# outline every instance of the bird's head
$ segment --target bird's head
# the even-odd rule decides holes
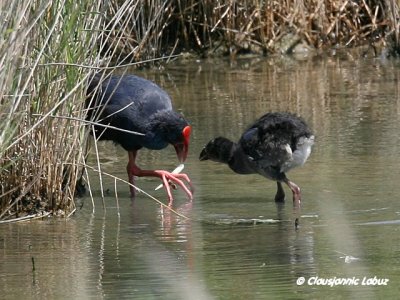
[[[178,159],[182,163],[186,160],[188,153],[190,136],[191,132],[191,127],[185,119],[179,114],[173,111],[164,111],[155,115],[151,123],[150,129],[146,135],[146,139],[148,142],[146,146],[152,149],[161,149],[170,144],[174,146]]]
[[[214,162],[228,163],[232,156],[235,149],[235,143],[223,137],[218,137],[208,142],[201,152],[199,157],[200,161],[209,160],[216,161]]]

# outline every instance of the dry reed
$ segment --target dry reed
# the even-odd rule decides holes
[[[93,34],[99,23],[99,14],[92,13],[99,10],[87,3],[77,3],[68,0],[52,1],[26,1],[8,0],[1,3],[1,19],[6,21],[0,26],[0,34],[2,41],[0,48],[0,116],[1,120],[0,137],[0,219],[5,220],[37,215],[40,211],[55,214],[70,214],[74,209],[73,199],[85,142],[83,128],[78,120],[83,118],[84,81],[89,71],[83,68],[69,65],[76,62],[91,63],[97,40]],[[69,116],[77,119],[54,118],[54,116]]]
[[[317,49],[342,46],[355,46],[368,43],[374,46],[381,44],[393,54],[398,53],[400,48],[399,31],[399,12],[400,4],[398,0],[387,0],[383,1],[369,0],[354,1],[350,0],[332,0],[328,1],[318,0],[287,0],[281,1],[239,0],[193,0],[185,1],[140,0],[123,2],[113,0],[108,8],[111,16],[119,7],[123,7],[127,13],[113,22],[112,28],[107,28],[110,36],[105,52],[117,49],[126,58],[137,61],[194,50],[202,55],[247,53],[290,52],[295,44],[303,42],[311,49]],[[120,26],[129,30],[120,31]],[[284,40],[290,34],[289,41]]]

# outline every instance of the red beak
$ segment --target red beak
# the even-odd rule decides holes
[[[190,126],[186,126],[183,130],[182,133],[183,137],[183,141],[182,143],[176,144],[174,145],[179,161],[182,163],[186,160],[188,153],[190,136],[191,132],[191,128]]]

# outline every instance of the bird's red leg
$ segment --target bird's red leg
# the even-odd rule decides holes
[[[128,175],[130,179],[135,176],[144,177],[148,176],[149,177],[157,177],[161,179],[167,192],[170,205],[172,203],[173,199],[170,186],[169,181],[178,185],[183,189],[188,196],[191,201],[193,198],[193,193],[186,186],[183,181],[184,180],[188,182],[191,188],[192,188],[191,182],[187,174],[182,173],[174,174],[170,172],[163,170],[143,170],[138,167],[135,162],[137,151],[129,151]]]
[[[135,176],[132,171],[132,169],[136,167],[135,161],[136,157],[137,151],[130,151],[128,152],[129,156],[129,159],[127,167],[128,178],[129,184],[130,182],[133,186],[135,184],[135,180],[134,176]],[[134,198],[135,196],[135,188],[132,186],[130,186],[131,197]]]
[[[293,195],[293,202],[295,206],[300,205],[301,201],[301,194],[300,187],[286,178],[285,179],[284,181],[292,191]]]

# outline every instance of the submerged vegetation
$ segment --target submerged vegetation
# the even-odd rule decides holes
[[[272,1],[240,0],[210,0],[170,1],[156,0],[110,1],[104,2],[61,0],[56,1],[40,0],[5,0],[0,3],[0,131],[0,221],[36,216],[42,212],[58,215],[69,215],[75,210],[74,197],[77,181],[81,175],[88,135],[83,104],[85,97],[85,83],[93,70],[102,67],[110,71],[115,69],[110,62],[118,62],[118,66],[133,62],[137,63],[169,58],[184,52],[191,52],[201,56],[220,55],[234,56],[241,53],[267,54],[276,52],[285,53],[354,46],[369,44],[376,54],[395,55],[400,54],[399,23],[399,0],[326,1],[318,0],[311,1],[297,0]]]

